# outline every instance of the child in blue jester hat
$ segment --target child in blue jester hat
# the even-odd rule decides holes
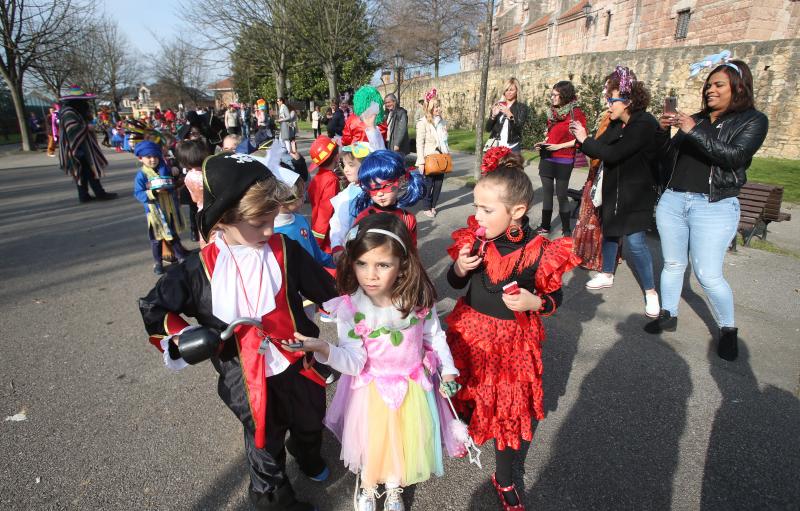
[[[136,145],[134,153],[142,165],[135,177],[134,184],[134,197],[143,204],[148,226],[148,236],[150,240],[154,265],[153,272],[158,275],[163,274],[163,264],[162,259],[163,247],[162,242],[168,242],[173,250],[178,261],[182,261],[186,256],[186,250],[182,247],[178,233],[186,229],[180,211],[180,207],[174,184],[172,172],[164,160],[161,146],[149,140],[143,140]]]

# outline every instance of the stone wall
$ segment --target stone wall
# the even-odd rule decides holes
[[[581,74],[606,76],[617,64],[627,65],[653,88],[660,88],[663,94],[674,88],[678,97],[679,109],[692,112],[699,110],[701,89],[705,75],[688,80],[689,64],[728,48],[735,57],[747,62],[753,73],[757,108],[766,114],[770,121],[769,135],[758,155],[800,159],[800,74],[797,67],[800,62],[800,39],[784,40],[718,45],[580,54],[528,61],[509,66],[491,67],[489,75],[488,101],[497,101],[504,79],[513,75],[522,82],[522,101],[545,105],[545,95],[556,81],[568,79],[580,84]],[[436,87],[444,108],[446,118],[456,127],[472,127],[477,109],[480,81],[480,71],[468,71],[434,79],[419,79],[403,84],[401,100],[405,107],[413,112],[416,100],[422,98],[431,87]]]

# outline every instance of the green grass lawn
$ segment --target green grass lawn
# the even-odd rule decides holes
[[[753,162],[750,168],[747,172],[748,181],[783,186],[784,189],[783,200],[789,202],[796,203],[800,203],[800,161],[794,160],[771,158],[754,158]]]

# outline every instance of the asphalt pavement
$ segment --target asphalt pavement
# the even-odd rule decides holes
[[[155,283],[141,205],[131,196],[137,161],[129,154],[108,153],[110,165],[102,184],[122,197],[116,201],[79,204],[74,186],[47,155],[10,153],[0,156],[0,319],[3,334],[0,343],[0,509],[203,510],[247,510],[247,476],[240,425],[216,395],[216,375],[209,363],[175,373],[164,368],[159,353],[148,344],[136,303]],[[565,280],[565,302],[555,316],[546,319],[544,390],[547,418],[537,426],[535,438],[515,476],[529,510],[679,510],[800,509],[800,262],[796,258],[742,247],[725,259],[725,272],[735,294],[737,324],[740,329],[740,358],[731,364],[716,357],[712,337],[714,322],[698,281],[687,275],[677,332],[655,337],[644,333],[643,297],[627,264],[620,265],[614,287],[598,293],[584,289],[590,275],[579,268]],[[419,215],[419,246],[426,266],[440,293],[439,307],[445,317],[459,294],[445,284],[449,235],[472,213],[472,194],[467,182],[472,156],[456,155],[456,172],[445,180],[437,218]],[[445,475],[404,491],[407,510],[498,510],[490,479],[494,468],[493,447],[484,445],[481,470],[462,459],[446,459]],[[298,493],[325,511],[351,510],[355,477],[341,466],[336,439],[326,432],[323,450],[333,474],[324,484],[303,479],[290,456],[287,470]],[[535,168],[527,169],[538,189],[531,221],[537,222],[542,199]],[[659,275],[661,260],[657,236],[650,236]],[[323,335],[333,336],[333,327],[324,324]],[[574,187],[586,176],[576,171]]]

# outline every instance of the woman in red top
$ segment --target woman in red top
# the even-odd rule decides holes
[[[541,225],[537,229],[537,234],[549,235],[553,206],[553,193],[555,189],[559,204],[559,215],[561,220],[563,236],[571,236],[570,212],[567,193],[570,176],[574,165],[575,155],[575,138],[569,131],[569,124],[573,119],[585,127],[587,122],[584,113],[578,108],[575,88],[571,81],[560,81],[554,85],[551,94],[551,107],[547,113],[547,123],[548,129],[545,141],[537,144],[541,155],[539,171],[544,193]]]

